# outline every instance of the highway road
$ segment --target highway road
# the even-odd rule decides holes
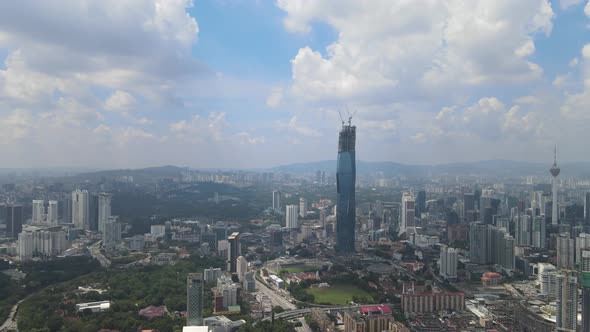
[[[16,315],[18,308],[18,307],[23,300],[22,300],[15,304],[12,308],[8,318],[7,319],[0,327],[0,332],[6,332],[4,331],[14,330],[18,331],[17,324]]]
[[[296,309],[296,306],[287,300],[286,298],[279,294],[274,290],[269,288],[257,279],[256,280],[256,287],[258,292],[263,294],[267,296],[271,299],[273,306],[279,306],[286,310],[291,310]]]
[[[108,267],[111,265],[111,261],[106,258],[100,251],[100,248],[102,241],[99,241],[89,247],[92,256],[98,260],[102,267]]]

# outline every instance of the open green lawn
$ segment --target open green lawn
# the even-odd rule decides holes
[[[284,270],[290,273],[310,272],[314,272],[320,269],[320,268],[314,266],[306,265],[294,265],[292,266],[281,266],[281,270]]]
[[[346,304],[349,304],[352,300],[352,296],[358,296],[362,297],[371,298],[371,294],[355,286],[347,284],[338,284],[331,287],[322,288],[316,287],[311,287],[304,290],[309,294],[313,295],[315,299],[315,303]]]

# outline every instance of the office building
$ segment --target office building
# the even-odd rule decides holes
[[[457,279],[458,252],[453,248],[449,248],[446,246],[442,246],[440,254],[440,273],[441,277],[448,279]]]
[[[356,136],[356,127],[351,125],[351,118],[349,118],[348,124],[343,124],[342,128],[339,134],[336,181],[337,188],[336,219],[336,251],[340,254],[352,254],[355,250],[356,204],[355,200],[356,168],[355,148]]]
[[[279,191],[273,191],[272,196],[272,209],[276,212],[280,212],[282,211],[281,204],[281,192]]]
[[[32,203],[32,224],[38,224],[36,225],[44,224],[46,215],[45,210],[45,204],[44,200],[33,200]]]
[[[536,248],[544,249],[546,245],[546,224],[544,215],[540,215],[535,217],[533,221],[532,232],[532,246]]]
[[[102,244],[104,248],[110,249],[114,247],[121,242],[121,225],[118,221],[118,217],[114,216],[110,216],[104,225],[103,233],[103,240]]]
[[[478,264],[485,264],[489,263],[488,255],[487,253],[489,245],[488,226],[482,223],[471,223],[469,229],[469,249],[470,259],[471,263]]]
[[[243,281],[246,273],[248,272],[248,262],[244,256],[240,256],[237,258],[236,267],[236,273],[240,281]]]
[[[61,220],[61,223],[66,224],[71,224],[72,222],[72,200],[71,196],[62,200],[58,206],[59,206],[61,212],[60,216]]]
[[[199,326],[203,325],[204,287],[203,273],[189,273],[187,277],[187,326]]]
[[[590,225],[590,192],[586,192],[584,196],[584,217],[585,225]]]
[[[287,205],[286,208],[286,212],[285,216],[286,220],[286,227],[289,229],[294,229],[298,228],[298,216],[299,218],[298,210],[298,206],[296,205]]]
[[[556,226],[559,222],[558,218],[559,214],[558,209],[557,203],[558,205],[557,190],[557,178],[560,173],[560,169],[557,165],[556,160],[556,149],[555,147],[554,154],[554,162],[551,168],[550,169],[550,173],[553,177],[552,182],[552,224]]]
[[[111,216],[111,205],[112,195],[108,193],[103,193],[98,194],[98,231],[103,233],[104,226],[108,220]]]
[[[2,204],[0,207],[0,224],[5,224],[5,232],[7,237],[13,238],[17,238],[19,233],[21,233],[24,220],[24,211],[22,205],[8,204]]]
[[[77,228],[84,229],[89,229],[89,194],[87,190],[75,190],[72,194],[72,221]]]
[[[307,215],[307,201],[305,198],[301,197],[299,201],[299,214],[301,218],[305,218]]]
[[[222,221],[217,221],[213,227],[213,231],[215,234],[217,242],[218,241],[222,240],[226,240],[228,236],[228,229],[226,223]]]
[[[532,221],[530,215],[519,215],[515,221],[515,229],[516,241],[517,245],[522,246],[532,246]]]
[[[57,225],[58,223],[58,201],[54,200],[50,200],[48,203],[46,220],[48,225]]]
[[[577,327],[577,311],[578,302],[577,289],[578,283],[575,271],[569,270],[565,270],[557,275],[557,286],[556,325],[558,331],[568,331],[575,332]]]
[[[575,262],[575,240],[570,238],[570,233],[562,233],[557,236],[557,267],[564,269],[573,269]]]
[[[415,226],[415,201],[414,197],[412,193],[405,192],[402,196],[401,206],[400,211],[400,222],[399,235],[406,233],[409,239],[411,235],[416,233]]]
[[[241,255],[240,232],[233,232],[228,238],[228,252],[227,256],[228,262],[227,261],[228,266],[227,270],[232,273],[237,273],[237,258]]]
[[[421,214],[426,212],[426,191],[422,190],[418,192],[416,199],[416,209],[415,207],[416,212],[415,215],[421,218]]]

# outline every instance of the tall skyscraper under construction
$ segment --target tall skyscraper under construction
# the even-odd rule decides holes
[[[341,254],[347,254],[355,252],[355,211],[356,213],[355,200],[356,166],[355,157],[356,126],[351,126],[351,118],[349,118],[348,124],[343,123],[339,136],[336,179],[337,181],[337,211],[336,215],[337,221],[336,228],[336,238],[337,252]]]

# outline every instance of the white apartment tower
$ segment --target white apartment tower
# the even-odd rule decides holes
[[[72,221],[77,228],[85,229],[89,229],[90,226],[89,221],[89,194],[87,190],[79,190],[79,189],[72,192]]]
[[[298,206],[296,205],[287,205],[286,208],[286,227],[290,229],[293,229],[298,228],[298,215],[299,217],[298,210]]]
[[[305,218],[307,214],[307,201],[305,198],[301,197],[299,201],[299,214],[301,218]]]
[[[440,260],[440,275],[445,278],[449,279],[453,279],[457,278],[458,252],[453,248],[449,248],[446,246],[441,247]]]
[[[109,249],[114,247],[121,242],[121,225],[118,221],[118,217],[114,216],[110,216],[104,226],[103,235],[103,242],[102,246]]]
[[[35,224],[43,224],[45,220],[46,215],[45,212],[44,200],[33,200],[32,203],[32,223]]]
[[[575,332],[577,327],[578,297],[577,287],[578,285],[577,279],[575,271],[567,270],[557,275],[557,315],[556,323],[558,331],[568,331]]]
[[[48,203],[47,214],[47,224],[52,225],[57,225],[58,223],[58,201],[52,200],[51,199]]]
[[[112,195],[108,193],[100,193],[98,196],[98,228],[99,232],[103,232],[104,226],[108,220],[111,216],[111,201]]]

